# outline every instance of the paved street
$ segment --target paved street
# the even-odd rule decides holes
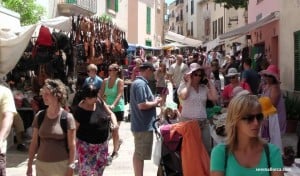
[[[112,161],[112,165],[105,168],[104,176],[132,176],[134,175],[132,163],[132,158],[134,146],[133,143],[133,138],[132,134],[130,130],[130,123],[126,122],[122,122],[120,129],[120,135],[123,140],[123,144],[121,145],[119,153],[119,157]],[[8,176],[16,176],[25,175],[26,171],[27,163],[27,153],[17,151],[13,146],[8,152],[7,157],[8,163],[7,168]],[[153,161],[146,161],[145,163],[144,176],[152,176],[156,175],[157,167],[153,163]],[[109,149],[111,153],[112,148],[113,150],[112,144],[112,140],[110,140]]]
[[[133,138],[132,134],[130,130],[130,123],[126,122],[122,122],[120,129],[120,135],[123,140],[123,144],[121,146],[119,153],[119,157],[114,160],[112,164],[105,169],[104,176],[132,176],[134,175],[132,163],[132,156],[134,147],[133,142]],[[7,167],[8,176],[16,176],[25,175],[26,171],[27,163],[27,153],[17,151],[14,146],[8,150],[7,157],[8,162]],[[291,145],[296,149],[297,138],[295,134],[287,134],[282,137],[283,146]],[[153,163],[153,161],[146,161],[145,163],[144,176],[155,176],[157,168]],[[109,145],[110,153],[112,149],[112,139]],[[125,116],[127,113],[125,111]],[[125,108],[128,109],[128,107]],[[159,110],[159,108],[156,109]]]

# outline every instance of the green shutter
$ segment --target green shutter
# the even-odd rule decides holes
[[[118,0],[115,0],[115,12],[118,12],[119,7],[118,2]]]
[[[300,91],[300,31],[298,31],[294,33],[294,77],[295,91]]]
[[[106,5],[107,9],[110,9],[110,4],[111,4],[110,0],[106,0]]]
[[[150,34],[151,32],[151,8],[149,7],[147,7],[147,18],[146,22],[147,22],[146,30],[147,34]]]
[[[152,41],[150,40],[146,40],[145,43],[146,46],[150,46],[151,48],[152,44]]]

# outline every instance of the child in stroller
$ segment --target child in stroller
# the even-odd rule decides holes
[[[167,102],[166,105],[166,107],[162,107],[161,113],[159,119],[160,117],[159,126],[164,125],[178,123],[181,117],[181,115],[177,108],[177,104],[173,102]]]
[[[154,162],[159,166],[157,175],[160,176],[170,176],[168,175],[180,176],[182,175],[181,158],[180,153],[182,137],[181,135],[177,133],[170,137],[170,128],[172,124],[179,122],[181,115],[177,108],[177,104],[173,102],[168,102],[170,103],[166,103],[166,107],[162,108],[162,111],[160,116],[153,124],[157,138],[155,148],[154,150],[158,150],[159,151],[154,151],[154,155],[160,155],[160,160]],[[159,131],[157,128],[158,125]]]

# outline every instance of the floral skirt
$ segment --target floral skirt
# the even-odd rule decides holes
[[[76,147],[77,151],[77,155],[79,163],[78,167],[78,171],[80,176],[102,176],[105,167],[107,162],[108,152],[108,144],[109,143],[105,142],[101,144],[90,144],[86,142],[79,139],[77,139]]]

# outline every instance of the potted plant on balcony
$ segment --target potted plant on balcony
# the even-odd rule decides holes
[[[300,98],[297,96],[287,92],[284,97],[285,101],[286,115],[287,122],[286,133],[292,133],[296,132],[297,125],[299,120],[300,120]]]

